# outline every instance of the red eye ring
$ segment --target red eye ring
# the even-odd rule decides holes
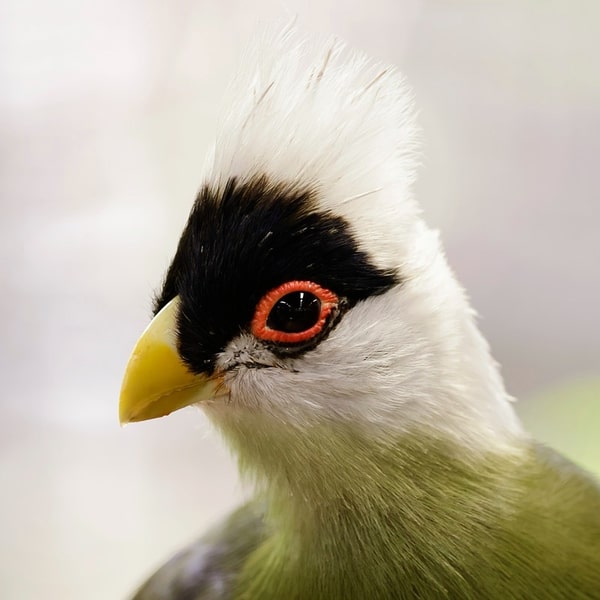
[[[263,296],[257,305],[251,325],[251,331],[253,335],[262,340],[280,343],[297,343],[309,340],[322,331],[325,324],[333,309],[337,306],[339,301],[337,295],[313,282],[307,281],[289,281],[275,288]],[[278,302],[285,296],[294,292],[307,292],[315,296],[320,302],[320,311],[317,322],[306,330],[298,332],[286,332],[271,328],[267,324],[270,313]]]

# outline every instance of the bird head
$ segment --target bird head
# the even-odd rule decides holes
[[[342,43],[300,39],[294,29],[263,35],[252,45],[229,89],[216,141],[204,168],[203,183],[156,302],[154,319],[136,346],[124,380],[120,406],[122,423],[161,416],[188,404],[198,404],[235,444],[253,447],[257,454],[278,447],[278,439],[305,444],[310,432],[318,430],[321,441],[342,430],[357,435],[354,439],[397,440],[399,436],[426,429],[473,446],[484,446],[519,430],[500,378],[464,294],[447,265],[436,233],[426,227],[411,191],[417,160],[417,131],[410,93],[400,75],[392,68],[347,51]],[[319,441],[309,451],[318,453]]]

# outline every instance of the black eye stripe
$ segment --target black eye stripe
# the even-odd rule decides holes
[[[329,213],[319,212],[312,193],[281,184],[274,184],[263,177],[241,184],[232,179],[219,191],[205,186],[200,192],[191,213],[163,287],[155,302],[156,312],[177,294],[181,300],[178,342],[180,354],[194,372],[211,371],[217,356],[232,338],[249,328],[257,303],[269,291],[289,280],[312,281],[344,298],[349,307],[363,299],[383,292],[399,282],[395,273],[378,269],[358,247],[345,220]]]

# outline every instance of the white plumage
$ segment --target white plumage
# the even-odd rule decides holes
[[[394,67],[373,62],[361,53],[349,52],[340,41],[301,38],[293,26],[283,30],[266,28],[245,53],[223,103],[227,110],[220,120],[217,139],[204,171],[204,182],[217,186],[234,176],[243,182],[264,174],[273,181],[315,189],[320,208],[347,219],[361,247],[378,267],[398,269],[403,279],[401,286],[355,307],[336,328],[336,333],[300,360],[302,377],[288,369],[272,369],[258,374],[250,371],[227,380],[236,397],[261,406],[285,421],[295,418],[299,424],[327,417],[389,426],[391,434],[434,425],[471,446],[489,448],[491,438],[502,445],[522,432],[488,347],[474,324],[474,314],[446,262],[436,233],[425,226],[411,191],[418,162],[418,131],[410,89]],[[219,361],[223,367],[232,354],[256,349],[252,337],[245,334],[233,339]],[[227,418],[228,410],[217,403],[208,408]]]

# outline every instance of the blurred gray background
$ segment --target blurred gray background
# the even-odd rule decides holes
[[[373,0],[351,3],[332,0],[241,1],[75,0],[2,0],[0,7],[0,220],[2,294],[0,460],[0,597],[10,599],[123,599],[151,568],[239,501],[242,495],[229,454],[199,414],[191,408],[166,419],[120,429],[116,415],[120,379],[132,345],[148,321],[151,295],[169,262],[199,184],[198,171],[212,136],[221,95],[240,49],[258,20],[298,14],[301,28],[338,35],[377,58],[397,64],[414,87],[424,130],[426,157],[417,190],[430,222],[441,229],[451,263],[470,294],[510,389],[526,410],[543,405],[546,390],[582,386],[600,376],[600,165],[600,3],[595,0]],[[560,434],[571,415],[596,414],[579,421],[594,448],[600,424],[599,396],[588,391],[583,410],[559,399],[554,424],[540,427],[550,440],[570,451]]]

